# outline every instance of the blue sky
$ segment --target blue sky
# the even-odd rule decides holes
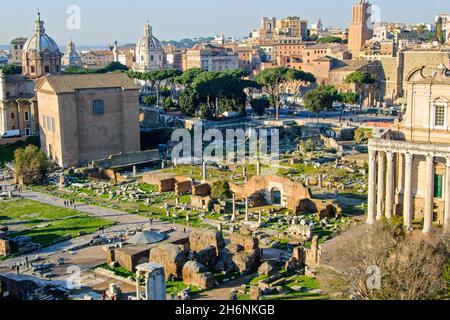
[[[76,43],[85,45],[104,44],[117,40],[121,43],[136,42],[142,34],[145,22],[149,20],[153,26],[155,35],[162,40],[167,40],[221,34],[238,37],[247,36],[252,29],[259,27],[261,16],[274,16],[281,17],[293,15],[302,17],[312,23],[320,16],[326,26],[347,27],[351,17],[351,5],[360,0],[187,0],[57,0],[23,0],[2,2],[0,13],[0,44],[8,44],[11,39],[20,36],[29,37],[33,32],[33,22],[38,7],[46,24],[47,32],[62,46],[71,36]],[[450,12],[450,0],[373,0],[372,2],[380,7],[382,21],[408,22],[414,23],[432,22],[436,13],[443,12]],[[81,30],[70,30],[65,26],[69,15],[65,13],[69,5],[78,5],[81,10]]]

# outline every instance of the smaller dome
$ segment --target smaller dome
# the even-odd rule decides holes
[[[67,52],[63,55],[62,60],[62,65],[68,67],[81,67],[82,65],[82,60],[80,55],[76,50],[75,45],[71,40],[68,44],[67,48]]]
[[[54,40],[45,33],[44,22],[40,18],[40,13],[38,12],[37,18],[35,22],[35,34],[30,38],[27,41],[24,45],[23,52],[31,52],[40,53],[47,52],[51,54],[60,54],[58,46]]]

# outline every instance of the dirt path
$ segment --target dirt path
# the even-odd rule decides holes
[[[246,276],[233,280],[221,285],[215,289],[202,293],[193,296],[192,300],[229,300],[231,291],[234,289],[239,289],[243,285],[248,283],[252,279],[257,275],[254,274]]]

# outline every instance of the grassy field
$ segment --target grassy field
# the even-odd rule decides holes
[[[70,209],[57,207],[29,200],[10,200],[0,202],[0,224],[9,225],[12,232],[11,236],[27,236],[31,237],[33,241],[42,245],[47,245],[55,243],[66,237],[76,237],[83,233],[88,234],[96,231],[103,227],[105,228],[113,225],[113,222],[105,219],[91,217],[85,214]]]

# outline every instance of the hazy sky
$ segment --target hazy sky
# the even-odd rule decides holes
[[[120,43],[135,42],[142,36],[144,25],[147,20],[153,25],[154,33],[160,40],[168,40],[221,34],[237,37],[247,36],[251,30],[259,27],[261,16],[271,16],[282,17],[296,15],[308,20],[310,24],[316,22],[320,16],[325,26],[347,27],[351,17],[351,5],[359,0],[129,0],[125,1],[111,0],[23,0],[19,1],[2,1],[0,13],[0,44],[8,44],[11,39],[20,36],[29,37],[33,32],[33,23],[38,7],[46,24],[47,33],[61,45],[65,44],[71,36],[76,43],[81,45],[107,44],[117,39]],[[380,7],[381,21],[409,22],[413,23],[432,22],[436,13],[443,12],[450,12],[450,0],[373,0],[372,2]],[[69,30],[66,23],[69,16],[66,12],[69,5],[77,5],[81,11],[81,30]]]

